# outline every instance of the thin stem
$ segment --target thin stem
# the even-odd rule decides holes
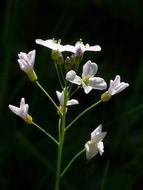
[[[59,65],[61,76],[64,83],[65,84],[66,83],[63,72],[62,65]]]
[[[103,101],[100,100],[99,101],[93,104],[86,109],[77,116],[65,129],[67,131],[75,122],[87,112],[89,111]]]
[[[69,100],[79,89],[79,87],[77,87],[70,95]]]
[[[106,181],[107,180],[107,176],[110,163],[110,161],[108,160],[106,165],[105,168],[103,176],[102,184],[101,185],[101,189],[99,190],[104,190]]]
[[[63,90],[63,86],[62,81],[60,75],[59,70],[57,66],[57,63],[55,61],[55,67],[57,74],[60,85]]]
[[[46,135],[55,143],[58,145],[59,145],[59,142],[51,135],[41,127],[37,124],[34,122],[32,122],[32,124]]]
[[[71,161],[70,161],[62,172],[60,176],[62,179],[63,176],[67,171],[73,162],[85,151],[85,148],[83,149],[74,156]]]
[[[66,116],[66,112],[67,96],[67,88],[64,88],[64,100],[63,111],[61,119],[60,117],[61,121],[61,123],[59,120],[59,124],[61,124],[59,131],[59,140],[58,151],[57,166],[56,175],[55,190],[59,190],[60,182],[60,176],[61,168],[62,156],[63,148],[65,133]]]
[[[48,93],[48,92],[45,91],[45,90],[38,81],[35,81],[35,82],[37,85],[49,99],[57,110],[61,113],[61,112],[59,108],[51,97]]]

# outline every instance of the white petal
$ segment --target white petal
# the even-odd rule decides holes
[[[36,39],[36,43],[44,46],[49,48],[53,50],[59,50],[57,51],[61,52],[65,51],[65,47],[62,45],[58,43],[54,40],[52,39],[44,40],[40,39]]]
[[[91,86],[87,85],[84,83],[82,83],[83,88],[85,93],[88,94],[93,88]]]
[[[91,142],[93,142],[98,143],[98,142],[103,140],[107,133],[108,132],[102,132],[102,125],[100,124],[91,134]]]
[[[18,55],[19,59],[23,59],[27,61],[27,54],[23,52],[20,52]]]
[[[114,81],[112,80],[110,80],[109,90],[108,88],[108,90],[109,94],[114,95],[115,93],[114,85]]]
[[[97,77],[91,77],[90,79],[89,77],[88,84],[90,86],[94,89],[103,90],[107,88],[107,85],[103,78]]]
[[[21,98],[20,104],[20,108],[26,107],[25,106],[25,99],[23,98]]]
[[[36,39],[36,43],[42,45],[51,49],[52,49],[55,44],[55,42],[51,39],[48,40]]]
[[[101,141],[97,143],[97,147],[99,151],[99,154],[102,155],[104,151],[104,145],[102,141]]]
[[[130,85],[127,83],[121,82],[121,83],[116,92],[116,94],[122,91]]]
[[[75,46],[69,45],[65,45],[64,48],[64,50],[70,52],[75,53],[76,51],[76,50]]]
[[[28,64],[26,64],[28,63],[24,61],[26,60],[20,59],[16,60],[18,61],[21,71],[22,70],[26,72],[29,68]]]
[[[89,44],[86,44],[85,47],[85,51],[101,51],[101,47],[98,45],[93,46],[89,46]]]
[[[25,104],[25,99],[23,98],[21,98],[20,107],[19,112],[19,116],[23,118],[28,114],[29,105],[27,104]]]
[[[56,94],[60,104],[60,106],[63,106],[64,104],[64,91],[61,92],[57,91],[56,90]]]
[[[97,144],[90,143],[90,141],[89,141],[85,144],[86,154],[86,159],[90,159],[97,155],[98,151],[98,149],[96,145]]]
[[[67,106],[69,106],[79,104],[79,103],[76,99],[72,99],[67,101]]]
[[[75,71],[73,70],[69,71],[66,75],[66,80],[72,83],[79,85],[81,84],[81,78],[78,76],[77,75]]]
[[[98,67],[96,63],[92,63],[90,60],[86,62],[83,67],[82,77],[87,76],[93,77],[96,73],[98,69]]]
[[[94,138],[96,135],[101,133],[102,131],[102,124],[100,124],[91,134],[91,140],[94,139]]]
[[[116,86],[120,84],[120,76],[118,75],[117,74],[114,80],[114,85]]]
[[[30,51],[27,56],[28,58],[28,60],[31,66],[33,67],[35,62],[36,51],[34,50],[32,51]]]
[[[19,116],[19,111],[21,110],[17,107],[12,105],[10,105],[8,106],[10,110],[14,113]]]

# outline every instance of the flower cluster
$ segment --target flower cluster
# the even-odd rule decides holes
[[[21,70],[25,72],[28,76],[31,81],[35,82],[48,97],[57,109],[57,110],[61,118],[67,111],[67,106],[75,105],[79,104],[79,101],[75,99],[71,99],[71,96],[75,93],[70,93],[74,83],[76,86],[77,84],[75,92],[81,88],[83,88],[85,94],[89,94],[91,90],[107,90],[101,95],[100,102],[105,102],[109,100],[113,96],[118,93],[122,91],[130,85],[124,82],[121,82],[120,75],[116,75],[114,80],[110,80],[110,83],[108,89],[107,88],[108,85],[102,77],[96,76],[98,69],[98,65],[90,60],[83,64],[81,76],[79,73],[79,66],[85,52],[90,51],[97,52],[101,50],[101,47],[98,45],[90,46],[89,44],[85,44],[80,40],[74,45],[62,45],[60,40],[56,41],[55,39],[42,40],[37,38],[36,43],[46,47],[52,50],[52,58],[56,65],[56,69],[60,64],[60,71],[58,76],[60,80],[61,92],[56,89],[56,93],[59,103],[58,107],[56,104],[46,91],[44,90],[38,82],[37,76],[34,70],[34,67],[36,52],[35,50],[31,51],[28,53],[20,52],[18,55],[18,62]],[[98,152],[101,156],[104,151],[104,146],[102,141],[107,133],[102,131],[102,125],[99,125],[91,134],[91,140],[85,144],[86,158],[89,159],[93,158]],[[28,123],[32,123],[32,117],[28,113],[28,108],[29,108],[28,104],[25,104],[25,100],[26,99],[22,98],[20,103],[20,107],[16,107],[12,105],[9,105],[10,110],[23,119]],[[71,54],[64,59],[63,52],[69,52]],[[63,65],[62,69],[61,73],[61,65]],[[83,114],[80,114],[78,118]]]

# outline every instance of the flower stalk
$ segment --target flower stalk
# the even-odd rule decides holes
[[[65,168],[62,172],[60,176],[62,179],[63,176],[67,171],[72,164],[81,154],[85,152],[85,148],[84,148],[76,154],[67,165]]]
[[[59,145],[59,142],[51,135],[41,127],[37,124],[34,122],[31,123],[37,128],[37,129],[41,131],[47,136],[55,143],[58,145]]]
[[[47,91],[46,93],[46,91],[41,85],[38,81],[35,81],[36,84],[43,92],[49,99],[57,110],[57,111],[61,112],[59,108],[51,97],[48,93]]]
[[[74,123],[86,113],[91,110],[91,109],[95,107],[102,102],[100,99],[99,101],[93,104],[87,108],[76,117],[65,129],[67,131]]]
[[[55,186],[55,190],[59,190],[60,182],[61,165],[62,160],[62,156],[64,141],[65,134],[66,118],[66,113],[67,97],[67,88],[64,88],[64,102],[62,112],[61,119],[61,123],[59,120],[59,140],[58,151],[57,164],[56,175]]]

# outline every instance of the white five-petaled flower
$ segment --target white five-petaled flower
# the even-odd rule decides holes
[[[98,45],[90,46],[89,44],[85,44],[85,46],[82,41],[77,41],[79,42],[76,42],[75,46],[70,45],[66,45],[65,47],[66,51],[68,51],[74,53],[79,56],[81,55],[86,51],[101,51],[101,47]]]
[[[120,82],[120,77],[121,76],[117,75],[114,80],[115,81],[111,80],[110,81],[110,87],[109,85],[108,93],[113,96],[114,95],[122,91],[129,86],[129,84],[124,82]]]
[[[56,90],[56,94],[59,101],[60,107],[63,108],[65,99],[64,96],[64,91],[61,92],[57,91]],[[66,104],[66,106],[69,106],[79,104],[79,102],[75,99],[70,99],[72,100],[68,100]]]
[[[90,159],[94,157],[99,152],[100,155],[102,155],[104,151],[104,146],[102,141],[107,133],[106,132],[102,132],[102,125],[100,124],[91,134],[91,140],[89,141],[85,144],[86,156],[87,159]]]
[[[19,60],[18,58],[19,65],[21,70],[25,72],[27,74],[31,81],[33,81],[37,80],[37,77],[34,71],[33,66],[34,68],[35,59],[36,51],[34,50],[32,51],[31,51],[27,54],[23,52],[21,52],[18,54]]]
[[[36,43],[44,46],[50,49],[61,52],[65,51],[65,46],[64,46],[60,44],[60,39],[57,43],[57,41],[53,39],[44,40],[40,39],[36,39]]]
[[[20,107],[12,106],[14,105],[9,105],[9,109],[15,114],[22,118],[23,120],[24,118],[24,121],[30,124],[31,122],[32,124],[32,118],[28,113],[29,105],[27,104],[25,104],[25,99],[23,98],[21,98]]]
[[[106,89],[107,85],[103,78],[98,77],[94,77],[94,76],[97,72],[98,68],[97,64],[92,62],[90,60],[88,61],[83,65],[82,76],[83,77],[79,77],[74,70],[70,70],[66,75],[66,80],[72,83],[79,85],[83,87],[85,93],[87,94],[93,89],[103,90]]]

